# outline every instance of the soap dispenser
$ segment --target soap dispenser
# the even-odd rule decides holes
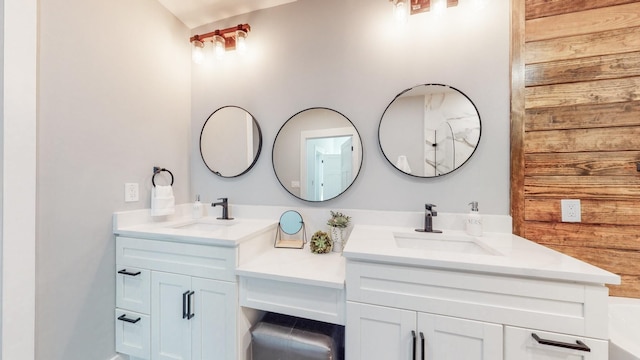
[[[200,196],[198,195],[196,195],[196,200],[193,204],[193,208],[192,209],[193,213],[192,214],[193,219],[198,219],[202,217],[203,215],[203,209],[202,205],[200,201]]]
[[[468,235],[475,236],[482,236],[483,230],[483,224],[482,217],[479,213],[478,208],[478,201],[473,201],[468,205],[471,205],[471,210],[467,217],[466,224],[466,231]]]

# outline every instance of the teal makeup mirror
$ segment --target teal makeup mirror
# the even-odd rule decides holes
[[[296,211],[292,210],[288,210],[281,215],[277,229],[274,247],[279,248],[286,248],[299,249],[303,248],[306,242],[306,231],[304,222],[301,215]]]

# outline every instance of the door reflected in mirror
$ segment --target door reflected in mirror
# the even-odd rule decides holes
[[[480,140],[481,130],[480,116],[474,104],[465,94],[450,86],[439,84],[425,84],[408,89],[397,95],[384,112],[379,125],[379,143],[385,158],[397,169],[407,174],[419,177],[433,177],[447,174],[457,169],[470,159],[475,151]]]
[[[283,187],[291,194],[306,201],[319,202],[329,200],[338,196],[351,186],[358,174],[362,163],[362,148],[360,136],[350,120],[336,111],[324,108],[313,108],[299,112],[288,120],[279,131],[274,143],[273,154],[273,165],[276,176]]]
[[[200,137],[200,148],[201,156],[206,166],[215,174],[222,177],[236,177],[248,172],[256,162],[261,152],[262,138],[260,127],[254,117],[244,109],[234,106],[225,106],[214,111],[208,118],[203,126]]]

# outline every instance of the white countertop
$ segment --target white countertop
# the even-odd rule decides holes
[[[232,220],[218,220],[214,217],[205,217],[197,220],[182,218],[156,222],[146,222],[138,224],[119,226],[114,221],[114,235],[141,238],[153,240],[174,241],[201,244],[234,247],[260,233],[270,231],[274,231],[277,225],[277,221],[257,219],[248,219],[236,218]],[[203,224],[203,228],[189,228],[183,226],[196,223]],[[206,229],[207,224],[215,225],[215,229]]]
[[[486,253],[472,253],[444,251],[415,247],[399,247],[393,234],[405,234],[419,238],[421,233],[415,232],[414,228],[364,225],[356,225],[353,230],[344,249],[344,257],[350,260],[381,262],[412,266],[437,268],[461,271],[469,271],[528,277],[601,284],[621,284],[619,276],[515,235],[507,233],[485,233],[481,236],[473,239],[479,246],[491,250]],[[444,235],[450,237],[467,237],[464,231],[454,230],[444,230]],[[437,237],[436,233],[423,236]]]
[[[472,238],[477,251],[455,251],[421,247],[416,241],[422,236],[434,237],[434,234],[421,235],[398,221],[395,226],[379,226],[368,223],[355,225],[347,241],[344,253],[312,254],[306,245],[304,249],[275,249],[271,243],[262,245],[259,249],[251,246],[253,253],[237,270],[238,275],[338,288],[344,288],[345,270],[345,259],[399,264],[413,266],[479,272],[567,281],[603,284],[621,284],[619,276],[510,233],[506,232],[510,225],[499,215],[488,219],[498,225],[489,228],[501,232],[485,232],[482,237]],[[188,216],[190,208],[189,204],[177,207],[176,215],[158,219],[150,217],[148,209],[115,213],[113,233],[117,235],[167,241],[175,241],[211,245],[235,247],[258,234],[275,231],[278,223],[276,216],[270,213],[264,219],[254,215],[263,213],[265,209],[259,208],[253,214],[240,206],[235,220],[218,220],[214,217],[205,217],[197,221],[204,224],[204,228],[180,228],[180,226],[197,222]],[[470,238],[461,229],[463,215],[453,214],[440,218],[437,228],[444,229],[443,237],[466,239]],[[410,246],[402,247],[397,244],[394,234],[404,234],[415,239],[409,239]],[[369,220],[373,217],[379,220],[383,219],[374,212],[361,217]],[[411,214],[400,218],[414,220]],[[213,229],[206,229],[206,224],[214,224]]]
[[[304,249],[294,249],[272,248],[261,254],[246,264],[237,268],[236,274],[240,276],[283,281],[309,285],[341,289],[345,287],[345,260],[341,253],[333,252],[326,254],[317,254],[311,253],[307,244]]]

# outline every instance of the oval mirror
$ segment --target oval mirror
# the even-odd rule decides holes
[[[254,117],[248,111],[236,106],[226,106],[218,109],[211,114],[205,122],[201,131],[200,140],[200,152],[205,165],[215,174],[222,177],[237,177],[247,172],[254,166],[261,152],[262,138],[260,127]]]
[[[293,235],[297,233],[302,229],[303,225],[303,220],[300,214],[296,211],[288,210],[281,215],[279,225],[283,232],[289,235]]]
[[[397,169],[407,174],[418,177],[433,177],[447,174],[459,168],[473,155],[479,142],[481,133],[481,124],[479,112],[473,103],[464,93],[450,86],[439,84],[423,84],[406,90],[397,95],[385,110],[380,121],[378,134],[380,147],[386,159]]]
[[[326,108],[310,108],[294,115],[286,121],[279,131],[274,142],[272,157],[273,165],[276,176],[282,186],[291,194],[305,201],[319,202],[329,200],[338,196],[349,188],[359,173],[362,162],[362,148],[361,139],[358,132],[351,121],[342,114],[334,110]]]

